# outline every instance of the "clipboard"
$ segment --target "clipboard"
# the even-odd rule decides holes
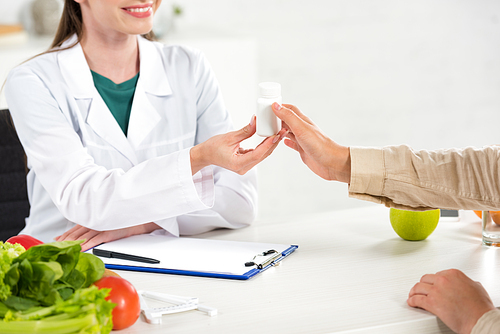
[[[87,252],[91,252],[95,250],[114,252],[142,257],[157,259],[160,263],[145,263],[101,256],[106,268],[112,269],[206,277],[242,280],[247,280],[280,263],[297,249],[299,245],[294,245],[203,239],[184,237],[177,237],[166,235],[142,234],[106,243],[95,247]]]

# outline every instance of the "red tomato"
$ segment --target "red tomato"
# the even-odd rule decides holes
[[[102,278],[94,283],[99,289],[104,288],[111,288],[110,294],[105,299],[117,304],[112,312],[113,330],[119,330],[129,327],[134,324],[139,317],[141,309],[140,308],[140,302],[138,293],[132,284],[123,278],[114,276],[108,276]]]
[[[26,250],[33,246],[40,245],[38,244],[43,244],[43,242],[31,236],[27,235],[20,234],[12,237],[5,241],[12,244],[13,244],[17,243],[23,246]]]

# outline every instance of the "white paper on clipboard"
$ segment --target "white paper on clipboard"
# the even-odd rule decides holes
[[[205,239],[146,234],[148,235],[138,235],[102,244],[94,248],[156,259],[161,262],[157,264],[140,263],[133,261],[101,257],[105,264],[128,266],[136,266],[144,268],[170,269],[194,272],[219,273],[223,274],[242,275],[250,270],[244,263],[253,260],[255,256],[269,250],[274,250],[280,253],[284,253],[292,247],[296,247],[290,253],[298,247],[282,244],[247,242]]]

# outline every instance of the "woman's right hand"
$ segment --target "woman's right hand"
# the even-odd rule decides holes
[[[215,165],[232,171],[238,174],[243,175],[260,162],[270,155],[287,133],[287,129],[282,129],[275,135],[265,139],[254,149],[244,149],[239,146],[242,141],[251,137],[256,133],[256,119],[255,114],[248,125],[239,130],[230,132],[212,137],[206,141],[193,147],[190,151],[192,173],[193,175],[203,168],[210,165]]]

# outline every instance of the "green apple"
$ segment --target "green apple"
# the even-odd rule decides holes
[[[410,211],[391,208],[390,211],[390,221],[393,228],[400,237],[406,240],[417,241],[426,239],[436,228],[440,217],[440,209],[425,211]]]

